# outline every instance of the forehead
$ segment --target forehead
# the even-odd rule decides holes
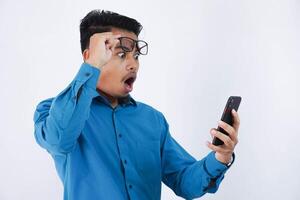
[[[111,32],[114,34],[120,34],[122,38],[123,37],[127,37],[131,38],[135,40],[138,40],[138,38],[136,34],[132,32],[127,31],[122,29],[114,28],[112,28]]]

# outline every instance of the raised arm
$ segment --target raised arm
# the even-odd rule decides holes
[[[99,79],[102,69],[109,60],[111,58],[113,49],[118,42],[117,38],[121,35],[114,35],[110,32],[106,32],[104,33],[96,33],[90,37],[89,47],[82,53],[85,61],[81,66],[79,71],[74,79],[66,89],[61,92],[58,96],[42,101],[37,107],[34,115],[35,137],[39,144],[50,152],[55,154],[71,152],[89,116],[92,99],[98,95],[97,89],[99,86]]]

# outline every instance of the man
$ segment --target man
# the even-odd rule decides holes
[[[211,134],[225,142],[223,146],[215,146],[210,143],[206,144],[213,151],[201,160],[197,161],[190,155],[171,137],[167,122],[162,113],[146,104],[136,101],[128,94],[132,91],[139,67],[139,55],[147,55],[148,47],[146,42],[137,39],[143,26],[134,19],[108,11],[94,10],[87,14],[82,20],[80,25],[81,41],[81,48],[84,62],[75,78],[68,87],[55,97],[43,101],[38,105],[34,115],[35,129],[35,135],[37,142],[51,154],[55,162],[57,172],[64,186],[64,200],[121,200],[125,199],[138,200],[159,200],[161,193],[161,181],[173,190],[177,195],[187,199],[199,197],[208,192],[212,193],[216,192],[234,156],[233,152],[237,141],[237,134],[239,126],[239,118],[237,113],[233,111],[234,121],[233,127],[224,123],[218,124],[228,132],[229,137],[211,128]]]

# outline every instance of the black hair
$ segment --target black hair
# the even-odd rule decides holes
[[[89,44],[89,40],[92,35],[96,33],[107,32],[111,31],[112,28],[117,28],[132,32],[138,36],[142,29],[143,28],[141,24],[136,20],[120,14],[114,12],[102,10],[92,10],[81,20],[80,27],[80,38],[81,48],[82,54],[86,48],[88,48]]]

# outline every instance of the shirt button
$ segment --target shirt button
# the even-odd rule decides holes
[[[90,74],[91,73],[87,72],[86,71],[85,76],[89,76]]]
[[[132,185],[129,185],[130,190],[132,187]]]
[[[122,134],[117,135],[119,136],[120,139],[122,136]]]

